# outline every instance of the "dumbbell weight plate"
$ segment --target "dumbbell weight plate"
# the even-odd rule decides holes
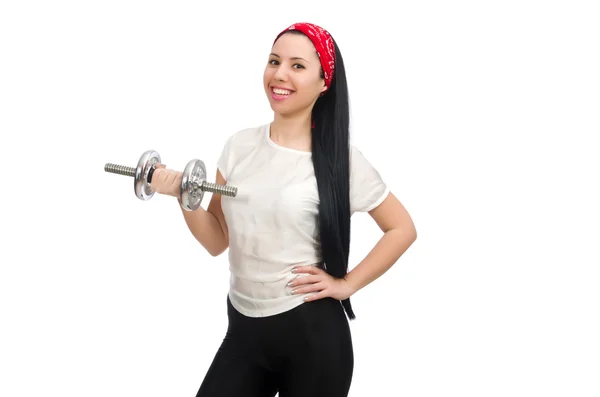
[[[206,179],[206,170],[204,162],[202,160],[194,159],[189,161],[184,170],[182,180],[180,192],[182,207],[188,211],[194,211],[199,207],[203,198],[204,192],[203,190],[199,188]]]
[[[149,172],[154,168],[156,164],[161,162],[160,156],[156,151],[150,150],[143,153],[138,162],[136,169],[134,180],[134,188],[136,196],[142,200],[149,200],[155,194],[148,181]]]

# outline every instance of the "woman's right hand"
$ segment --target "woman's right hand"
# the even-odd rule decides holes
[[[180,191],[183,173],[178,171],[167,169],[165,164],[156,164],[154,172],[153,172],[150,185],[153,190],[158,193],[175,197],[180,199]]]

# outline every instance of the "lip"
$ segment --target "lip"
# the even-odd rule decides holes
[[[271,97],[275,100],[280,101],[287,99],[292,96],[295,92],[295,91],[285,87],[275,86],[270,86]],[[280,89],[290,91],[291,93],[287,95],[281,95],[274,93],[273,89]]]
[[[278,86],[270,86],[271,89],[279,89],[291,91],[292,93],[295,91],[291,89],[286,87]]]

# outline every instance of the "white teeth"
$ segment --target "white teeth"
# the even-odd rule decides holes
[[[281,95],[287,95],[291,94],[291,91],[277,88],[273,88],[273,92],[276,94]]]

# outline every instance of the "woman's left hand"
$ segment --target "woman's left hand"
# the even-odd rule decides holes
[[[297,277],[287,285],[293,289],[292,294],[298,294],[311,293],[305,297],[304,301],[312,301],[324,298],[329,297],[339,300],[344,300],[348,298],[355,292],[346,279],[333,277],[324,270],[316,266],[299,266],[293,269],[293,273],[298,274],[306,274],[301,277]]]

